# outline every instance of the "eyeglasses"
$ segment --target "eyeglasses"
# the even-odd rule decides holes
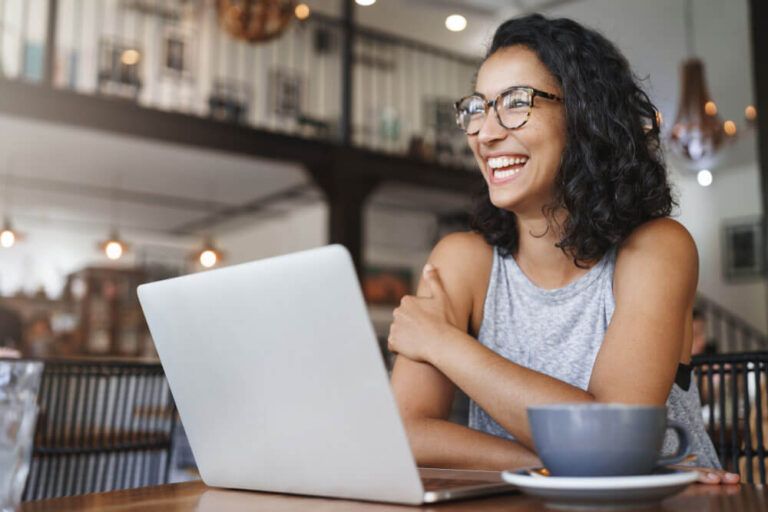
[[[528,120],[534,104],[534,100],[536,96],[555,101],[564,101],[561,97],[533,88],[525,86],[515,86],[503,91],[493,100],[486,100],[483,96],[476,94],[465,97],[455,103],[457,125],[469,135],[475,135],[479,133],[489,108],[492,107],[501,126],[511,130],[522,127]]]

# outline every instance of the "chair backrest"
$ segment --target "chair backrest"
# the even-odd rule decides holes
[[[31,464],[23,499],[31,500],[167,483],[171,460],[173,432],[176,421],[176,409],[160,363],[117,362],[78,360],[74,361],[46,361],[39,394],[39,410]]]
[[[744,482],[766,484],[766,459],[768,452],[765,441],[768,434],[768,352],[754,352],[716,355],[698,356],[693,358],[694,373],[702,400],[702,410],[707,430],[713,441],[723,467],[728,470],[740,473]]]

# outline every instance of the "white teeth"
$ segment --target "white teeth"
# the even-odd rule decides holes
[[[511,157],[513,158],[502,156],[504,157],[499,157],[489,158],[487,162],[489,166],[494,169],[507,167],[511,165],[517,165],[524,164],[528,161],[528,157]]]
[[[502,179],[517,174],[519,171],[519,169],[513,169],[515,170],[494,171],[494,176],[499,179]]]

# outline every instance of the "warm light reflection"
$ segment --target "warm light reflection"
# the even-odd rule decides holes
[[[106,243],[104,247],[104,251],[107,257],[111,260],[116,260],[123,256],[124,250],[122,243],[116,240],[111,240]]]
[[[732,120],[728,120],[724,122],[723,127],[725,133],[729,136],[733,136],[736,134],[737,130],[736,124]]]
[[[745,118],[749,121],[753,121],[756,119],[757,115],[756,108],[752,105],[748,105],[745,109]]]
[[[307,4],[301,3],[296,6],[294,11],[295,15],[299,20],[303,20],[307,19],[310,15],[310,9]]]
[[[140,54],[137,50],[133,49],[128,49],[122,52],[121,58],[121,62],[126,65],[130,66],[134,65],[138,63],[140,58]]]
[[[716,104],[712,101],[710,100],[705,103],[705,113],[710,116],[714,116],[717,114],[718,110]]]
[[[467,21],[466,18],[458,14],[454,14],[447,17],[445,23],[446,28],[451,31],[459,32],[465,29],[467,25]]]
[[[209,249],[205,249],[207,250],[202,251],[200,255],[199,260],[201,265],[206,268],[210,268],[214,266],[218,261],[218,256],[215,250]]]
[[[4,248],[11,248],[15,244],[16,240],[16,235],[13,230],[9,229],[4,229],[0,234],[0,245]]]

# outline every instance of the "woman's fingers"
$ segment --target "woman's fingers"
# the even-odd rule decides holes
[[[716,484],[738,484],[740,481],[740,475],[721,470],[705,468],[692,468],[699,472],[699,483],[718,485]]]
[[[677,465],[671,465],[667,467],[679,470],[688,471],[697,471],[699,474],[698,482],[706,484],[712,484],[716,485],[721,484],[736,484],[740,483],[740,475],[722,470],[704,467]]]

